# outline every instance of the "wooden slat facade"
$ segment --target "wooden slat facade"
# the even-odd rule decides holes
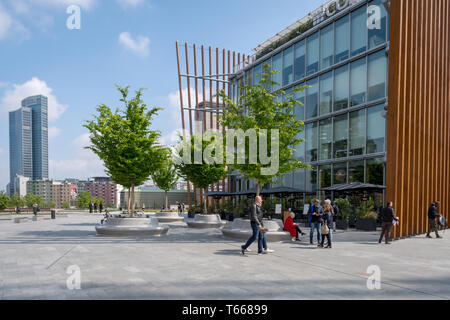
[[[394,229],[394,238],[425,233],[428,229],[427,209],[432,202],[441,201],[441,206],[439,212],[449,218],[450,210],[450,40],[450,0],[391,0],[390,19],[389,75],[389,93],[387,127],[386,199],[394,202],[394,207],[401,220],[400,226]]]

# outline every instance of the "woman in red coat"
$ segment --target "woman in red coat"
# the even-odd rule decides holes
[[[294,224],[293,219],[295,218],[295,214],[292,212],[291,211],[290,216],[287,217],[284,224],[284,230],[290,233],[292,237],[291,241],[300,241],[299,236],[299,234],[304,235],[299,226],[300,225]]]

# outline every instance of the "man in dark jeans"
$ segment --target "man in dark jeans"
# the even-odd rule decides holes
[[[275,252],[267,248],[267,243],[265,235],[265,231],[263,225],[262,203],[262,199],[259,195],[255,199],[255,203],[251,206],[250,220],[253,233],[245,245],[241,246],[241,251],[245,256],[245,252],[252,243],[258,238],[258,255],[263,253],[267,254],[268,253]]]
[[[319,245],[321,242],[321,218],[323,214],[323,209],[320,205],[319,200],[315,200],[314,204],[311,206],[309,211],[311,227],[310,225],[310,244],[314,244],[313,242],[314,230],[317,230],[317,241]]]
[[[388,202],[386,207],[382,209],[381,213],[382,225],[382,229],[379,241],[379,243],[381,243],[383,239],[384,236],[385,238],[385,242],[386,244],[390,244],[390,235],[393,225],[394,221],[399,221],[399,218],[395,216],[394,210],[393,207],[393,202]]]
[[[435,232],[436,236],[436,238],[442,238],[439,236],[436,219],[440,217],[441,216],[437,211],[440,205],[440,202],[435,202],[437,203],[432,203],[428,210],[429,228],[426,238],[432,238],[430,234],[433,230]]]

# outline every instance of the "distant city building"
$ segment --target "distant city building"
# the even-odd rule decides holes
[[[135,202],[137,208],[142,208],[143,204],[148,209],[161,209],[165,204],[165,192],[157,188],[139,187],[135,189]],[[179,202],[188,203],[187,194],[187,190],[170,190],[168,193],[168,199],[169,205],[175,205]],[[126,210],[128,199],[128,189],[123,189],[120,194],[120,207]]]
[[[185,181],[178,181],[172,188],[172,190],[187,190],[187,182]]]
[[[82,186],[78,185],[78,192],[85,191],[89,192],[93,197],[100,198],[104,198],[106,207],[112,204],[117,206],[118,202],[117,185],[108,177],[94,177],[92,181],[91,179]]]
[[[48,100],[46,96],[39,95],[26,98],[22,101],[20,109],[9,112],[10,166],[10,175],[9,192],[11,195],[15,193],[14,186],[14,179],[19,175],[35,180],[44,179],[48,179]]]
[[[27,182],[27,192],[35,195],[41,197],[44,202],[53,201],[59,209],[65,202],[70,204],[71,196],[71,192],[72,184],[68,182],[46,179],[41,180],[31,180]]]
[[[20,175],[16,175],[16,176],[14,179],[14,183],[13,190],[15,191],[12,193],[20,196],[25,196],[27,193],[27,183],[30,179],[29,177],[25,177]]]

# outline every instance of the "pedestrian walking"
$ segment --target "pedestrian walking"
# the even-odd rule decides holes
[[[331,204],[327,202],[324,206],[323,211],[323,213],[320,218],[322,223],[321,230],[321,243],[317,245],[322,248],[324,247],[324,241],[326,237],[327,239],[327,248],[332,248],[332,236],[333,210]]]
[[[440,218],[442,216],[438,213],[438,209],[440,206],[440,202],[436,202],[431,204],[428,210],[429,227],[428,232],[426,236],[428,238],[432,238],[430,234],[431,232],[435,232],[436,236],[436,238],[441,238],[441,237],[438,232],[437,224],[436,219]]]
[[[309,212],[309,221],[311,225],[310,230],[310,244],[314,244],[313,239],[315,229],[317,232],[317,243],[319,244],[321,240],[321,234],[320,230],[321,228],[321,224],[320,219],[323,214],[323,209],[320,205],[320,204],[319,200],[315,200],[314,204],[310,207]]]
[[[97,213],[97,204],[95,201],[94,206],[94,212]]]
[[[33,214],[36,216],[39,210],[39,207],[37,203],[34,203],[33,206]]]
[[[379,241],[380,245],[384,237],[385,238],[385,242],[386,244],[390,244],[390,236],[393,226],[399,222],[399,219],[400,218],[396,217],[393,207],[393,202],[388,202],[386,207],[382,209],[381,213],[382,227],[381,235],[380,236]]]
[[[336,201],[333,201],[332,210],[333,208],[333,232],[336,232],[336,222],[340,212],[339,213],[339,208]]]
[[[290,233],[292,237],[291,241],[300,241],[299,234],[301,235],[305,235],[304,234],[301,230],[299,225],[294,223],[293,219],[295,218],[295,214],[294,212],[290,212],[290,214],[286,219],[284,225],[284,230]]]
[[[93,213],[93,204],[91,201],[89,204],[89,212],[92,213]]]
[[[250,237],[245,245],[241,246],[241,251],[244,256],[249,246],[256,240],[258,240],[258,254],[265,254],[275,252],[272,250],[268,249],[267,244],[265,233],[267,231],[264,229],[263,220],[262,205],[263,199],[259,196],[257,196],[251,208],[250,220],[253,233],[251,237]]]
[[[103,209],[103,205],[101,202],[99,205],[99,212],[102,213]]]

